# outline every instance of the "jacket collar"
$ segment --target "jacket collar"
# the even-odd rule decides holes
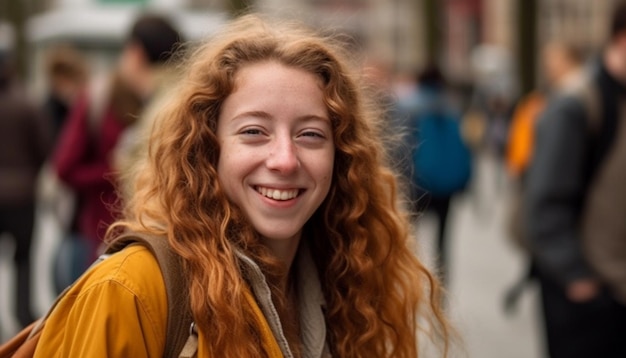
[[[311,358],[330,357],[329,351],[326,340],[326,326],[323,310],[325,302],[316,268],[314,263],[306,240],[302,240],[297,255],[297,286],[299,301],[299,310],[302,345],[302,353],[304,358]],[[235,250],[236,254],[242,264],[242,271],[262,312],[265,317],[280,348],[285,358],[293,358],[292,354],[283,331],[279,316],[271,298],[271,292],[265,277],[258,264],[239,250]]]

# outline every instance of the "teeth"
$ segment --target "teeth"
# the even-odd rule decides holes
[[[283,190],[273,189],[262,187],[257,187],[256,191],[265,196],[271,198],[275,200],[289,200],[294,198],[298,195],[299,189]]]

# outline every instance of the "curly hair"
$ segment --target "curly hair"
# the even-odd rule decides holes
[[[272,61],[314,74],[322,80],[324,100],[330,116],[335,146],[335,161],[331,188],[327,197],[303,229],[309,241],[327,303],[326,320],[331,354],[338,357],[418,357],[417,329],[428,328],[442,343],[445,356],[448,349],[449,328],[440,307],[440,289],[437,281],[416,257],[411,246],[412,239],[410,222],[398,195],[396,175],[386,166],[387,158],[381,138],[382,117],[359,81],[356,66],[352,66],[340,42],[291,25],[269,23],[257,16],[246,15],[231,23],[225,31],[193,50],[183,66],[185,74],[168,101],[161,109],[151,138],[148,156],[134,179],[134,193],[125,207],[125,219],[112,227],[108,236],[113,239],[117,228],[145,231],[166,236],[173,250],[181,256],[189,279],[191,308],[200,333],[207,336],[212,351],[227,357],[264,357],[253,312],[242,297],[247,285],[242,277],[234,251],[241,250],[258,262],[272,283],[285,269],[260,243],[257,234],[242,213],[223,193],[216,168],[221,153],[216,132],[221,105],[233,90],[234,79],[238,70],[249,64]]]

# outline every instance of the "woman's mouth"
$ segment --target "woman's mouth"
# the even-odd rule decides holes
[[[278,189],[256,186],[255,189],[258,193],[266,197],[274,200],[283,201],[294,199],[300,193],[300,189]]]

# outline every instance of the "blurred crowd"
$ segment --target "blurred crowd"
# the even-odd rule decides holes
[[[622,179],[626,176],[626,106],[626,3],[614,10],[609,35],[601,53],[587,53],[568,42],[555,39],[541,47],[539,86],[521,97],[510,84],[507,75],[488,75],[474,83],[470,91],[461,92],[449,82],[439,64],[433,61],[411,73],[394,73],[379,65],[364,65],[363,69],[383,95],[390,123],[388,130],[395,143],[389,147],[389,162],[399,175],[404,193],[419,225],[422,213],[432,214],[437,218],[436,267],[444,285],[449,281],[449,213],[455,197],[468,191],[476,173],[476,157],[493,156],[501,169],[498,180],[511,181],[514,190],[507,225],[507,234],[528,262],[528,269],[506,296],[507,307],[514,307],[518,296],[530,281],[539,283],[547,357],[626,357],[626,197]],[[125,184],[134,164],[146,153],[154,103],[167,99],[168,84],[175,80],[178,56],[186,41],[165,17],[148,14],[136,18],[114,67],[105,76],[95,75],[81,50],[66,42],[49,45],[44,62],[47,92],[44,99],[36,101],[14,74],[11,41],[0,42],[0,135],[4,150],[0,151],[0,231],[15,244],[14,260],[16,271],[15,312],[21,326],[33,321],[31,292],[33,231],[36,210],[48,212],[55,218],[64,235],[58,247],[52,252],[54,288],[58,294],[88,267],[101,251],[103,233],[118,214],[119,203],[132,188]],[[476,56],[495,56],[494,49],[484,48]],[[48,183],[45,191],[36,191],[41,180]]]
[[[8,43],[0,50],[0,111],[4,114],[0,125],[6,138],[0,161],[0,214],[1,231],[15,241],[15,263],[17,274],[15,301],[20,324],[25,326],[34,320],[31,311],[31,256],[35,210],[53,216],[63,232],[59,247],[52,252],[54,288],[58,294],[79,276],[100,254],[105,231],[117,216],[119,203],[125,189],[121,173],[129,172],[130,163],[136,161],[147,147],[143,138],[148,135],[150,104],[163,94],[165,86],[172,77],[175,53],[184,43],[182,36],[166,17],[146,13],[135,20],[129,32],[117,61],[107,74],[94,75],[85,56],[78,48],[64,42],[49,46],[44,61],[47,91],[40,104],[32,97],[14,75],[11,48]],[[39,181],[46,183],[41,191],[37,191]]]

